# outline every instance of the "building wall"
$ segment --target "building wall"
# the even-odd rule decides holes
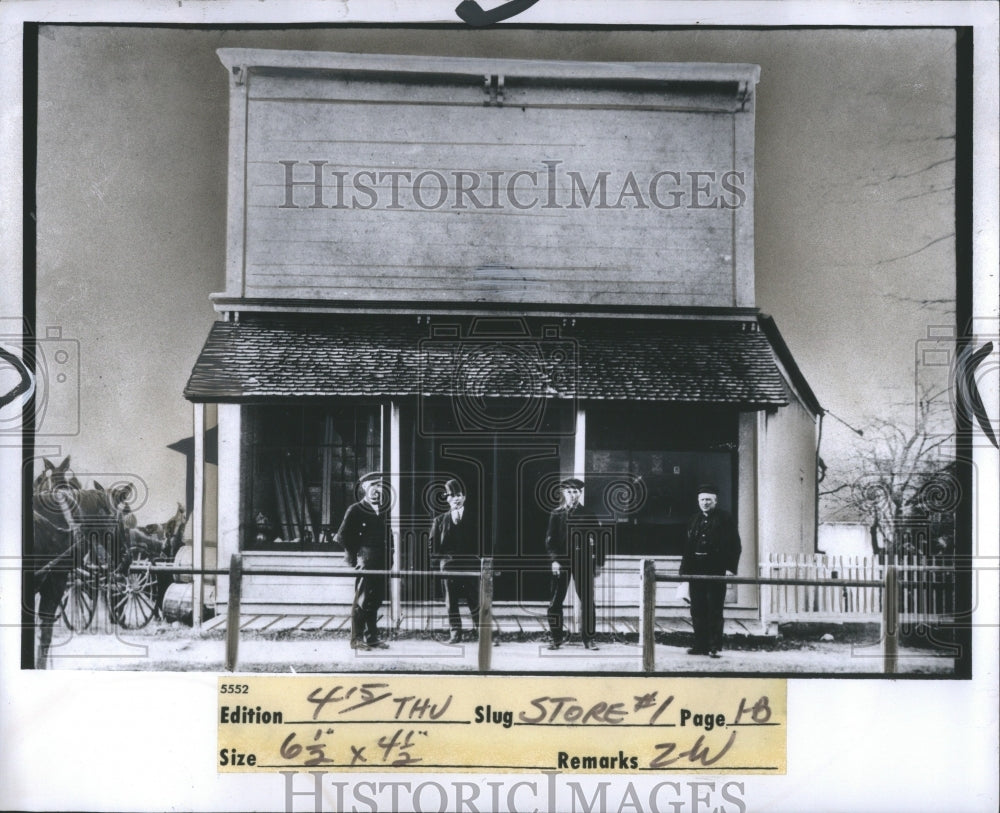
[[[758,556],[763,559],[770,553],[810,553],[815,550],[816,528],[816,417],[793,396],[790,404],[772,413],[760,412],[757,417],[759,513],[757,527]]]
[[[738,493],[737,516],[742,548],[738,576],[755,576],[758,562],[758,525],[760,513],[758,501],[760,492],[759,449],[758,416],[762,413],[742,413],[739,417]],[[729,597],[732,601],[735,588],[735,597],[739,604],[756,606],[759,599],[759,588],[755,585],[740,585],[729,588]]]
[[[823,553],[833,556],[870,557],[872,552],[868,527],[860,523],[830,523],[824,522],[819,525],[818,532],[818,547]]]
[[[591,63],[366,56],[316,52],[225,49],[219,53],[232,79],[227,297],[364,302],[370,300],[587,304],[592,305],[751,306],[753,302],[753,105],[757,68],[751,65]],[[502,77],[502,89],[484,93],[483,76]]]

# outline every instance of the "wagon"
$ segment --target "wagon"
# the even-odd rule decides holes
[[[82,631],[90,627],[98,602],[103,595],[111,620],[124,629],[138,629],[147,625],[157,611],[158,581],[151,569],[153,564],[170,561],[161,548],[143,543],[129,543],[117,558],[99,544],[90,545],[70,573],[60,605],[64,624],[73,631]]]

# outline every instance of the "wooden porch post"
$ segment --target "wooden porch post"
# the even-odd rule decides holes
[[[391,401],[389,408],[388,442],[389,446],[389,477],[392,500],[390,512],[390,523],[394,549],[391,568],[395,575],[401,571],[401,552],[400,548],[401,538],[400,528],[401,510],[401,482],[400,407],[399,402]],[[401,619],[401,580],[397,578],[390,578],[390,619],[391,629],[396,630]],[[386,434],[383,430],[383,441]]]
[[[586,411],[578,405],[576,412],[576,425],[574,437],[573,466],[571,474],[582,479],[586,482],[585,472],[586,452]],[[576,619],[583,609],[575,599],[574,590],[569,590],[567,596],[572,607],[572,618]],[[603,596],[601,601],[598,600],[598,590],[603,586],[595,578],[593,600],[596,605],[604,603]],[[583,494],[583,501],[586,505],[589,498],[585,486]],[[580,616],[580,628],[582,629],[586,621]],[[600,625],[595,618],[595,634]]]
[[[193,403],[193,473],[192,540],[193,551],[192,560],[192,568],[196,571],[203,569],[204,554],[205,444],[205,403]],[[192,626],[197,629],[202,625],[203,577],[196,572],[192,578]]]
[[[586,455],[586,412],[584,408],[578,406],[576,414],[576,430],[574,438],[574,450],[573,473],[574,475],[582,478],[585,471]]]

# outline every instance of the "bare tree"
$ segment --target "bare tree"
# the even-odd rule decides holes
[[[885,419],[873,419],[861,432],[864,438],[856,444],[856,455],[848,465],[827,470],[819,491],[825,514],[849,513],[861,519],[869,526],[873,553],[885,552],[891,554],[898,552],[903,529],[916,513],[929,514],[953,510],[958,501],[958,483],[950,466],[951,460],[944,453],[954,436],[947,419],[946,390],[923,392],[915,407],[912,425]]]

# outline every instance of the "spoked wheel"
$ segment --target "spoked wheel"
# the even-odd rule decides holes
[[[97,600],[97,589],[94,576],[86,568],[76,568],[70,576],[61,600],[60,605],[64,622],[69,629],[76,632],[80,632],[88,628],[92,621],[95,611]]]
[[[131,569],[120,573],[115,573],[111,578],[108,595],[113,617],[120,626],[126,629],[138,629],[146,626],[154,615],[156,607],[157,580],[149,569]],[[138,560],[134,564],[149,565],[148,560]]]

